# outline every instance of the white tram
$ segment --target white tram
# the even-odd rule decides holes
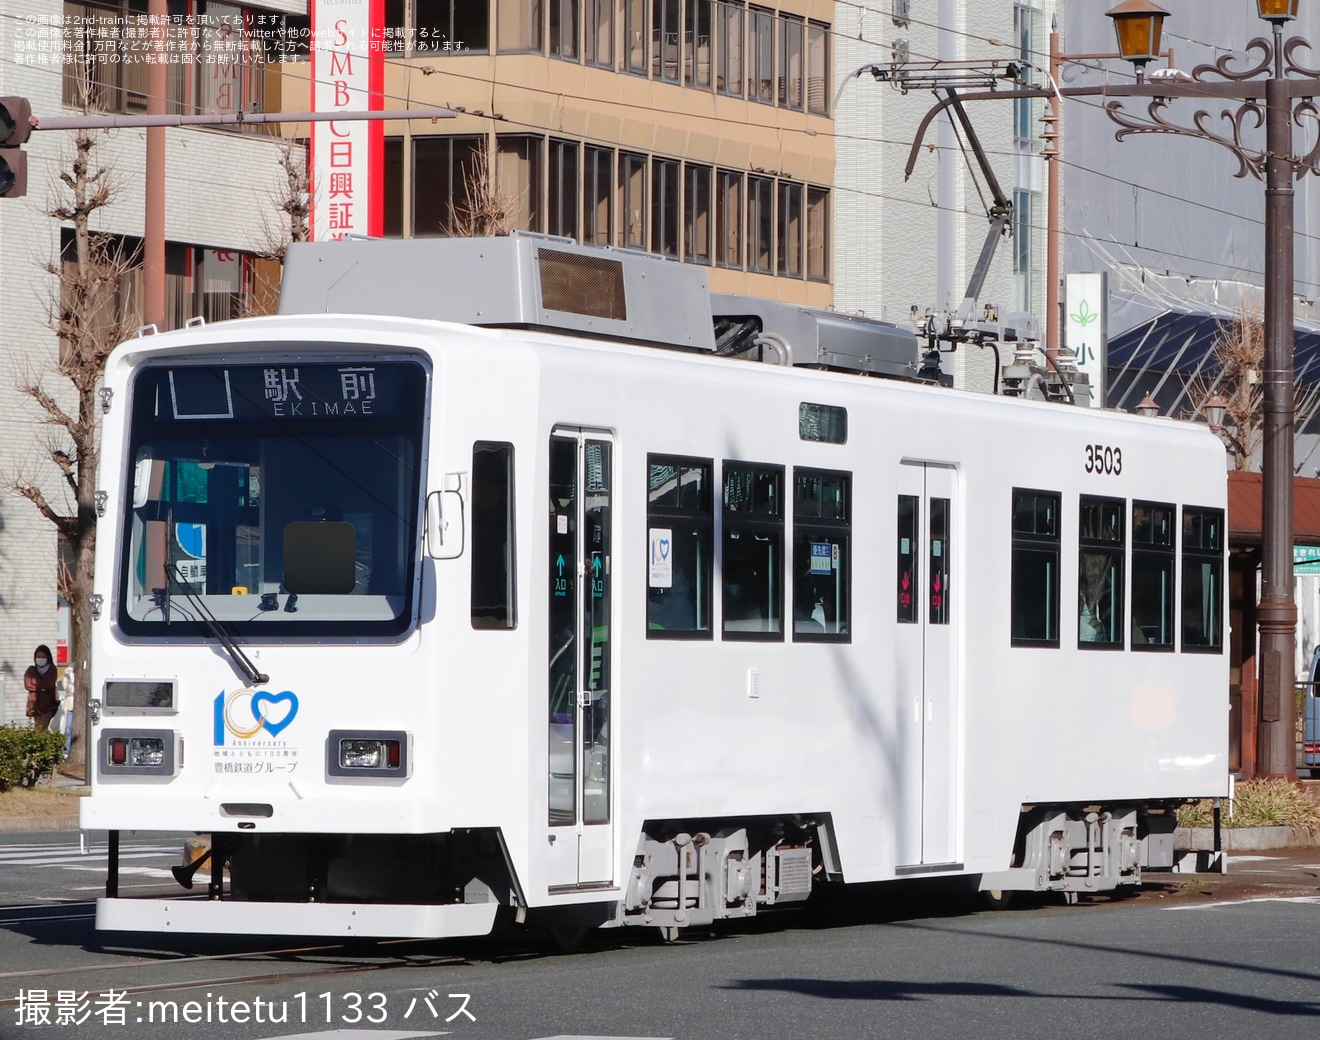
[[[1227,773],[1224,449],[1208,431],[1189,424],[955,391],[864,374],[916,372],[917,340],[892,326],[709,293],[702,269],[535,236],[490,240],[336,243],[293,248],[279,315],[141,337],[115,350],[107,366],[94,654],[93,791],[80,810],[84,829],[201,832],[213,842],[195,891],[164,899],[119,896],[113,859],[98,928],[148,931],[430,937],[487,934],[500,916],[558,927],[649,925],[676,930],[804,899],[816,884],[962,875],[983,889],[1087,893],[1138,883],[1144,870],[1172,865],[1173,808],[1187,799],[1225,794]]]

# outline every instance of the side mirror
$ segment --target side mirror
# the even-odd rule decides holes
[[[456,490],[433,491],[428,495],[426,505],[426,543],[429,556],[435,559],[453,559],[461,556],[464,546],[464,515],[462,494]]]

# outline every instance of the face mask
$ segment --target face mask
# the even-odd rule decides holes
[[[49,659],[40,657],[35,659],[36,666],[43,669],[47,667],[49,663]]]

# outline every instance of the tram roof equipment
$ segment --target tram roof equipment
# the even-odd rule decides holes
[[[346,313],[440,320],[481,326],[534,328],[576,335],[596,336],[792,365],[817,367],[911,380],[918,377],[920,350],[916,334],[885,322],[743,295],[709,293],[706,269],[631,250],[579,245],[571,239],[516,231],[504,237],[334,241],[291,245],[286,260],[279,309],[281,314]]]

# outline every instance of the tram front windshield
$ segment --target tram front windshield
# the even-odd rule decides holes
[[[399,636],[411,623],[417,562],[421,450],[428,376],[417,361],[336,355],[335,361],[310,363],[301,357],[246,365],[211,362],[149,365],[135,376],[131,389],[132,416],[118,621],[125,634],[197,638],[207,627],[199,618],[209,612],[232,637]]]

